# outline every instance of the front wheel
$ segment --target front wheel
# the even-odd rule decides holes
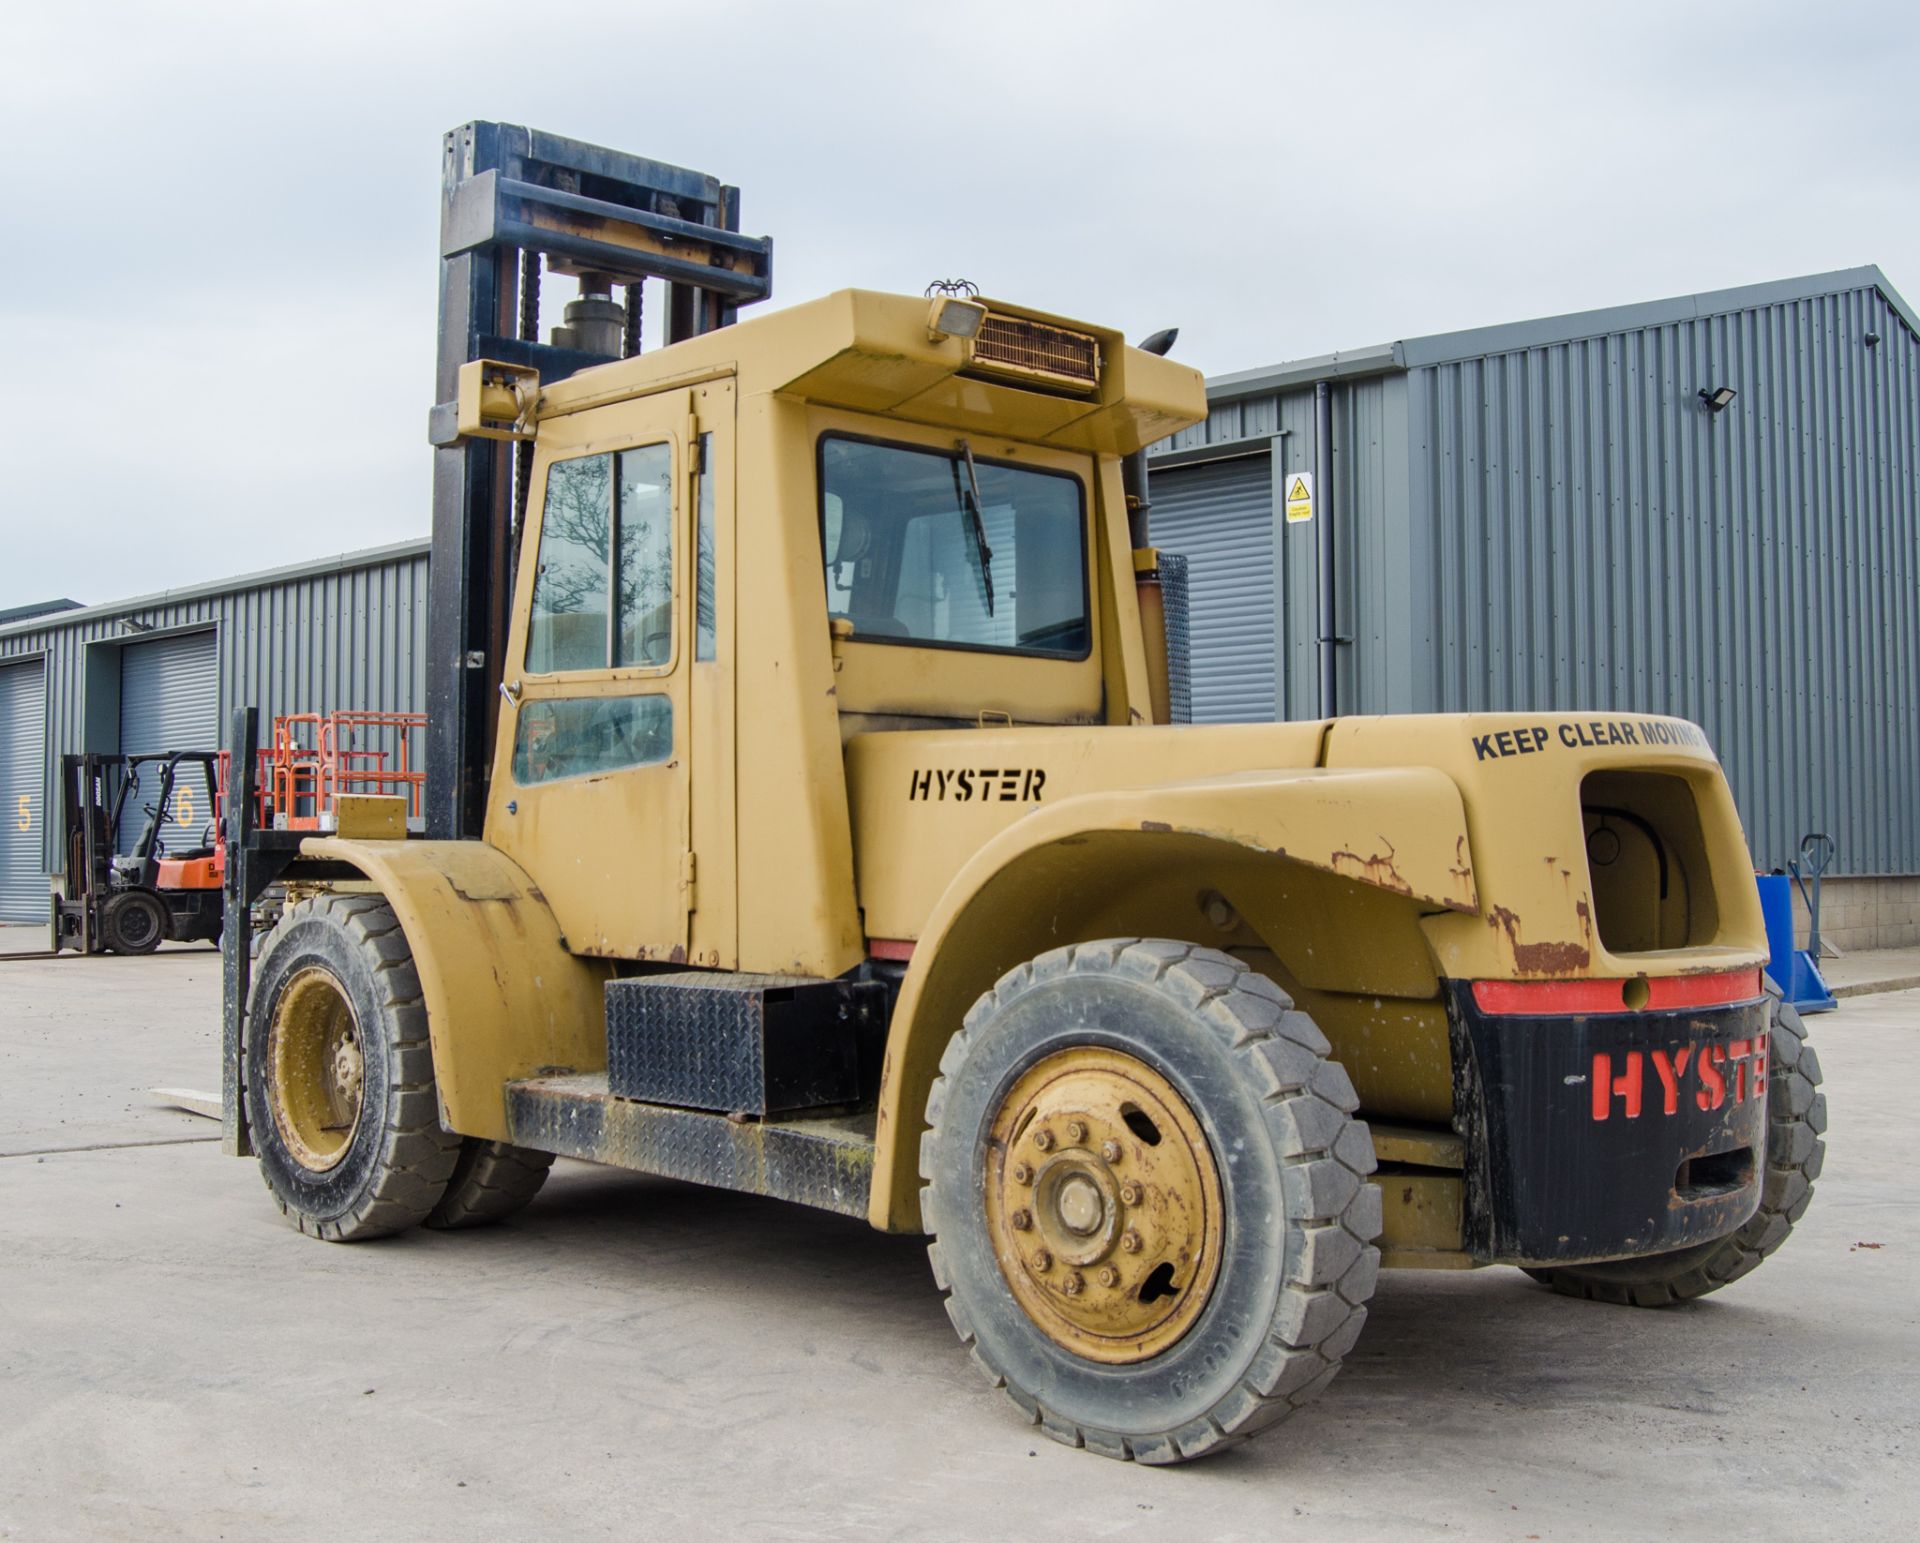
[[[1798,1012],[1768,984],[1771,1011],[1767,1154],[1759,1209],[1742,1227],[1725,1237],[1677,1251],[1635,1259],[1525,1272],[1561,1294],[1620,1305],[1660,1308],[1704,1296],[1753,1271],[1784,1242],[1809,1205],[1823,1162],[1827,1112],[1819,1062]]]
[[[975,1005],[947,1050],[929,1099],[920,1163],[931,1259],[955,1326],[985,1374],[1054,1439],[1118,1458],[1165,1463],[1198,1457],[1283,1418],[1324,1388],[1362,1327],[1378,1269],[1379,1193],[1365,1180],[1376,1164],[1351,1084],[1317,1027],[1274,984],[1225,954],[1173,941],[1110,940],[1054,950],[1009,973]]]
[[[390,906],[374,895],[324,895],[289,906],[267,940],[256,966],[248,1014],[245,1052],[248,1121],[264,1180],[289,1221],[302,1231],[329,1241],[358,1241],[396,1232],[426,1220],[445,1196],[463,1141],[440,1126],[425,1008],[407,940]]]
[[[150,890],[135,888],[120,891],[110,896],[101,909],[100,924],[102,945],[108,952],[131,956],[150,954],[167,938],[169,913],[160,898]]]

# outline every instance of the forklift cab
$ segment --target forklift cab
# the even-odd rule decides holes
[[[113,823],[116,843],[128,828],[136,799],[141,822],[131,852],[116,857],[114,866],[137,883],[162,890],[218,888],[222,847],[217,816],[220,788],[218,757],[214,752],[167,752],[128,757],[126,775],[122,778]]]

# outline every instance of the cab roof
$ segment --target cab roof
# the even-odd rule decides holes
[[[943,427],[1107,455],[1127,455],[1204,419],[1207,409],[1203,376],[1194,369],[1126,345],[1119,332],[985,300],[987,312],[1091,336],[1099,342],[1099,379],[1092,388],[1075,391],[984,374],[967,339],[933,333],[929,299],[849,288],[637,356],[594,367],[542,389],[537,417],[553,417],[730,374],[742,394],[779,394],[835,407]]]

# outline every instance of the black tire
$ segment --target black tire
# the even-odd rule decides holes
[[[492,1224],[528,1205],[543,1186],[554,1160],[553,1154],[479,1138],[467,1138],[463,1143],[444,1195],[424,1221],[429,1228],[448,1230]]]
[[[263,1178],[287,1219],[301,1231],[328,1241],[351,1242],[393,1234],[425,1220],[445,1195],[463,1140],[441,1128],[425,1009],[409,945],[391,908],[375,895],[323,895],[288,906],[257,959],[249,1005],[246,1052],[248,1120]],[[298,1138],[275,1111],[285,1106],[287,1090],[276,1088],[274,1037],[290,986],[310,991],[316,977],[347,1004],[362,1066],[358,1112],[343,1147],[324,1168],[297,1155]]]
[[[1364,1323],[1378,1268],[1379,1192],[1365,1180],[1376,1160],[1351,1084],[1316,1025],[1275,984],[1223,953],[1173,941],[1119,939],[1056,949],[1010,972],[974,1005],[946,1052],[929,1098],[921,1154],[923,1219],[933,1236],[929,1252],[953,1324],[983,1373],[1053,1439],[1121,1459],[1170,1464],[1207,1454],[1286,1417],[1326,1387]],[[1223,1244],[1211,1295],[1183,1336],[1150,1358],[1116,1366],[1076,1355],[1034,1324],[1002,1276],[985,1215],[986,1135],[1003,1099],[1025,1071],[1058,1050],[1101,1045],[1138,1059],[1167,1080],[1186,1102],[1213,1152],[1222,1192]]]
[[[103,948],[112,953],[133,956],[151,954],[168,935],[169,923],[167,908],[157,895],[146,889],[129,889],[112,894],[101,908],[100,925]]]
[[[1823,1165],[1827,1113],[1819,1063],[1798,1012],[1768,983],[1771,1014],[1767,1154],[1760,1207],[1751,1219],[1726,1237],[1689,1248],[1638,1259],[1525,1272],[1562,1295],[1625,1306],[1664,1307],[1694,1300],[1749,1274],[1782,1245],[1807,1208]]]

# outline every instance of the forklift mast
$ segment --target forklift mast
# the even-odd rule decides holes
[[[476,120],[450,132],[444,141],[438,360],[429,438],[435,446],[427,697],[426,834],[441,839],[478,837],[482,827],[517,548],[532,470],[532,444],[457,438],[455,403],[461,366],[483,358],[537,370],[543,385],[640,350],[643,294],[649,278],[665,283],[664,339],[669,344],[732,323],[739,306],[766,299],[771,290],[771,239],[740,235],[738,189],[696,172],[514,125]],[[542,266],[578,281],[579,294],[545,342],[539,337]]]

